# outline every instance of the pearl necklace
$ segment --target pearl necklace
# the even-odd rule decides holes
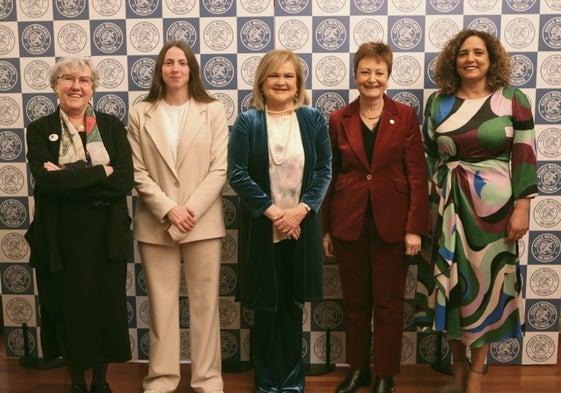
[[[282,144],[282,150],[280,158],[275,155],[272,145],[271,135],[272,135],[270,121],[269,112],[265,106],[267,132],[268,146],[269,154],[273,162],[277,166],[283,165],[286,160],[288,153],[288,146],[290,142],[292,134],[293,127],[293,123],[295,115],[293,114],[290,115],[290,120],[288,132],[285,139]]]
[[[267,107],[267,105],[265,105],[265,111],[269,114],[276,115],[280,115],[288,113],[292,110],[292,105],[290,105],[280,110],[272,110]]]

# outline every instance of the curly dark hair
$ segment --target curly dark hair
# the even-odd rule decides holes
[[[440,53],[436,61],[434,78],[437,86],[443,94],[454,94],[461,86],[461,80],[456,68],[456,61],[459,50],[461,46],[468,37],[475,36],[481,38],[484,42],[489,55],[490,65],[487,76],[488,91],[495,92],[498,88],[507,86],[510,82],[511,74],[511,61],[509,55],[498,39],[486,31],[482,31],[470,29],[464,29],[450,39]]]

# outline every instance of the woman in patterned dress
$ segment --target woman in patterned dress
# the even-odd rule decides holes
[[[463,30],[450,40],[437,58],[435,78],[439,90],[431,95],[427,101],[423,134],[432,179],[431,198],[433,208],[431,245],[424,250],[423,256],[432,262],[419,265],[419,282],[417,299],[424,312],[419,312],[419,323],[436,331],[445,331],[450,344],[453,358],[453,383],[445,389],[450,392],[481,393],[484,366],[491,342],[522,337],[523,314],[519,307],[520,283],[517,241],[528,232],[530,201],[537,193],[537,179],[533,115],[527,96],[518,89],[508,86],[511,72],[509,55],[496,38],[485,32],[472,30]],[[466,347],[471,351],[471,364],[466,358]]]

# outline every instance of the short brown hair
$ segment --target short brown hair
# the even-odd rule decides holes
[[[369,57],[373,57],[378,58],[382,60],[386,63],[388,70],[388,76],[391,75],[392,68],[393,64],[393,53],[390,47],[386,44],[380,41],[375,42],[366,42],[360,45],[354,56],[354,67],[353,71],[356,76],[358,65],[363,59]]]

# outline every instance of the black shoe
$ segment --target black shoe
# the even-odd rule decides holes
[[[335,393],[354,393],[359,387],[368,386],[370,383],[371,378],[371,374],[370,369],[365,369],[359,370],[355,369],[351,369],[346,377],[338,386],[335,391]]]
[[[90,393],[112,393],[111,389],[106,381],[105,381],[96,380],[92,382],[90,390]]]
[[[374,387],[372,393],[391,393],[393,390],[394,386],[394,382],[393,377],[388,377],[382,378],[380,377],[376,377],[375,380]]]
[[[74,384],[71,386],[70,393],[89,393],[85,384]]]

